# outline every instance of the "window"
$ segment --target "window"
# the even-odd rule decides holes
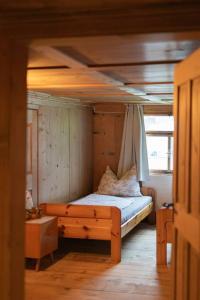
[[[174,123],[173,116],[166,116],[168,115],[161,116],[147,115],[149,116],[144,116],[146,136],[147,138],[147,146],[149,166],[151,172],[156,172],[171,173],[173,169],[173,137]]]

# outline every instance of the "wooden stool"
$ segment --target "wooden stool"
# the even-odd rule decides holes
[[[49,254],[53,262],[53,251],[55,251],[58,247],[58,236],[57,217],[51,216],[45,216],[38,219],[30,220],[25,222],[25,257],[31,258],[35,258],[36,260],[36,271],[39,271],[41,258]]]
[[[156,235],[157,239],[156,250],[157,264],[160,265],[166,265],[167,263],[167,243],[172,243],[173,237],[173,227],[172,229],[173,223],[173,208],[167,208],[163,207],[156,212]]]

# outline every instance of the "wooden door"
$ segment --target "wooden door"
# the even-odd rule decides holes
[[[33,200],[34,206],[37,206],[38,200],[38,138],[37,134],[38,130],[38,117],[37,110],[29,109],[28,108],[27,115],[27,135],[26,139],[27,143],[26,150],[26,189],[31,191],[32,196]]]
[[[174,200],[175,206],[174,223],[175,231],[174,254],[174,277],[173,300],[200,300],[200,208],[200,49],[177,66],[175,72],[175,153],[174,176]]]

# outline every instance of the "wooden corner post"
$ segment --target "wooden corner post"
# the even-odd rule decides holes
[[[26,149],[26,74],[27,52],[26,47],[19,44],[6,38],[1,36],[0,53],[0,245],[0,300],[24,300],[24,218],[25,194],[25,171]]]
[[[121,261],[121,211],[116,207],[112,207],[111,210],[112,220],[111,239],[111,258],[113,262],[117,263]]]

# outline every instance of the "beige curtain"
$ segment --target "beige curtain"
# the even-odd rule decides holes
[[[146,141],[146,137],[144,123],[143,108],[141,105],[137,105],[129,104],[127,107],[125,116],[123,133],[121,149],[119,162],[118,167],[118,176],[120,177],[135,164],[137,172],[137,177],[138,181],[147,181],[149,178],[149,171],[148,162]]]

